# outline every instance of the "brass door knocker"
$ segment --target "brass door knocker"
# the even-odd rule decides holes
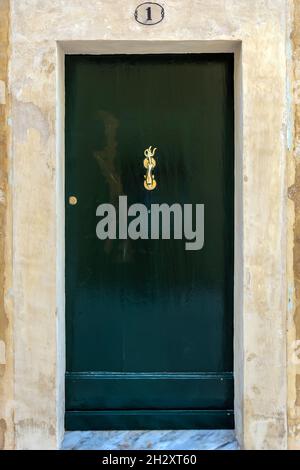
[[[144,154],[145,158],[143,162],[144,166],[146,169],[146,175],[144,175],[145,180],[144,181],[144,188],[150,191],[155,189],[157,185],[154,174],[152,172],[156,165],[156,160],[153,158],[157,148],[152,149],[152,145],[147,149],[145,149]]]

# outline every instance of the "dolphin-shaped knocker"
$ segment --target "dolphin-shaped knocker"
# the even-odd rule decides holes
[[[156,188],[157,184],[153,173],[152,172],[156,165],[156,160],[153,158],[157,148],[152,149],[152,146],[148,147],[150,148],[145,149],[144,154],[145,158],[143,164],[147,171],[145,176],[144,174],[145,181],[144,179],[144,188],[150,191]]]

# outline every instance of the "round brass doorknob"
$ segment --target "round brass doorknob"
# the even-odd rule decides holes
[[[69,199],[69,204],[72,205],[76,205],[77,203],[77,198],[74,196],[70,196]]]

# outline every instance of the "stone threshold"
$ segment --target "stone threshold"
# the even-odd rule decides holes
[[[66,450],[164,450],[240,450],[233,430],[168,430],[166,431],[154,430],[152,431],[74,431],[66,432],[61,449]]]

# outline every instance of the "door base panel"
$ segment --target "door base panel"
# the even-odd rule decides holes
[[[94,410],[101,409],[116,410],[141,409],[152,410],[159,409],[172,410],[182,409],[225,410],[233,408],[233,372],[214,373],[210,372],[152,373],[82,372],[66,372],[66,389],[67,411],[80,410]]]
[[[65,427],[67,431],[78,430],[84,431],[105,430],[147,430],[190,429],[234,429],[234,414],[233,410],[106,410],[104,411],[67,411],[65,415]]]

